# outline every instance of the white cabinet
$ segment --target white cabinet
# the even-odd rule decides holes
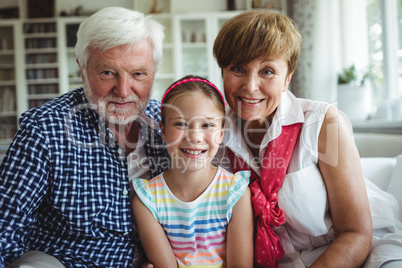
[[[19,9],[19,19],[0,19],[0,160],[12,137],[18,128],[18,117],[25,111],[59,95],[82,85],[79,69],[74,57],[75,35],[79,25],[88,15],[103,7],[110,6],[120,6],[148,13],[154,1],[146,0],[115,0],[112,4],[106,0],[96,0],[87,1],[73,0],[69,1],[55,0],[55,18],[28,18],[27,0],[1,0],[0,7],[17,5]],[[243,10],[250,9],[255,6],[264,7],[277,7],[286,11],[286,0],[234,0],[237,11],[228,11],[227,0],[157,0],[156,10],[163,12],[158,14],[152,14],[153,18],[160,22],[165,28],[165,38],[163,48],[163,60],[157,72],[153,88],[152,98],[161,99],[162,95],[168,86],[176,80],[188,74],[203,76],[222,88],[221,73],[213,56],[212,49],[214,40],[220,28],[225,21]],[[80,17],[60,17],[61,12],[69,14],[78,6],[82,6],[83,10]]]
[[[173,23],[172,14],[166,14],[162,13],[162,14],[153,15],[153,18],[163,25],[165,28],[165,37],[163,45],[163,59],[157,71],[152,91],[152,98],[160,100],[166,88],[170,86],[176,79],[176,74],[174,64],[175,58],[174,41],[174,35],[175,31],[173,27]]]
[[[17,79],[21,79],[18,65],[21,65],[22,56],[17,52],[23,49],[18,49],[20,44],[17,37],[19,29],[21,25],[19,21],[15,20],[10,20],[8,21],[0,21],[0,151],[9,143],[17,130],[18,108],[19,108],[18,91],[20,90],[18,86]]]
[[[224,22],[233,16],[239,13],[238,11],[228,11],[224,12],[208,12],[198,13],[176,14],[174,17],[174,47],[176,56],[174,61],[177,79],[189,74],[199,75],[208,79],[219,87],[221,87],[221,72],[213,56],[212,50],[214,41],[219,30]]]
[[[52,18],[53,19],[38,19],[24,20],[22,29],[23,35],[24,51],[25,63],[24,67],[27,102],[26,106],[28,109],[38,106],[51,99],[61,94],[59,82],[59,60],[58,58],[59,50],[57,34],[57,20]]]
[[[78,30],[79,24],[86,18],[82,17],[62,17],[58,19],[58,38],[60,46],[59,49],[59,63],[60,83],[61,93],[64,93],[68,91],[79,87],[83,85],[80,73],[78,64],[75,60],[74,53],[74,48],[76,41],[76,34]]]

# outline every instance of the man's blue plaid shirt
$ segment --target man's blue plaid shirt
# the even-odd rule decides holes
[[[22,115],[20,121],[20,129],[14,139],[0,168],[0,208],[1,212],[0,225],[0,268],[19,258],[25,252],[31,250],[40,250],[56,257],[67,267],[131,267],[135,250],[130,209],[130,190],[125,152],[118,145],[112,133],[94,110],[90,108],[81,87],[49,102],[40,107],[32,109]],[[169,167],[169,159],[157,128],[152,128],[140,120],[141,130],[152,178]],[[151,99],[144,116],[149,116],[156,125],[160,119],[160,102]]]

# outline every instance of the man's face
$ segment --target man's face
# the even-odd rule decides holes
[[[86,69],[87,73],[82,75],[84,83],[85,94],[92,107],[108,122],[112,124],[127,124],[133,122],[137,117],[143,113],[149,101],[155,74],[155,64],[153,58],[153,46],[149,40],[145,39],[133,45],[126,45],[118,46],[103,52],[96,49],[91,50]]]

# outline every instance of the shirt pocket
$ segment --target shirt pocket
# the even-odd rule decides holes
[[[317,166],[314,164],[295,172],[286,175],[281,188],[278,192],[278,205],[284,212],[286,216],[286,222],[300,232],[315,236],[319,236],[327,233],[332,225],[332,221],[328,213],[328,209],[327,194],[324,182],[321,174]]]

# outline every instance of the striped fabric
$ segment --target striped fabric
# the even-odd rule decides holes
[[[220,267],[224,266],[226,257],[226,229],[231,217],[232,208],[244,193],[249,182],[250,171],[241,171],[233,174],[220,167],[214,179],[206,190],[195,200],[191,202],[184,202],[175,197],[168,187],[164,179],[162,174],[149,181],[141,179],[133,180],[133,185],[136,192],[142,201],[151,212],[164,229],[171,244],[180,268],[186,266],[199,267]]]

